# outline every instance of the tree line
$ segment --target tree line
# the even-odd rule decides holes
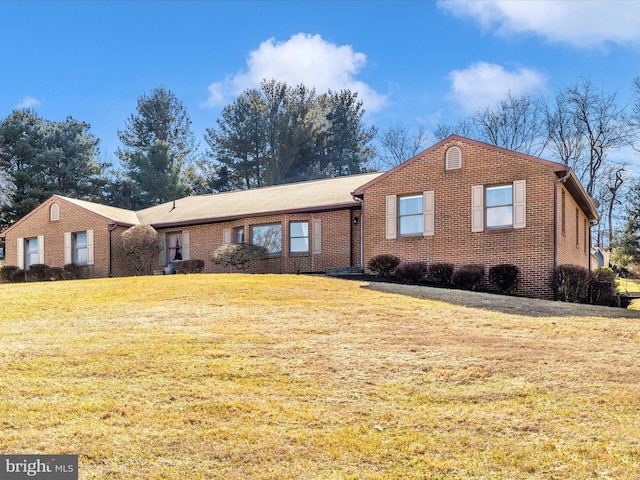
[[[136,110],[125,120],[123,130],[117,132],[121,145],[114,153],[120,163],[116,166],[100,160],[99,140],[91,132],[90,125],[70,117],[61,122],[46,120],[30,109],[16,110],[0,121],[0,229],[9,226],[53,194],[58,194],[136,210],[190,195],[249,188],[391,168],[423,150],[431,143],[454,133],[520,152],[561,162],[573,168],[589,194],[599,200],[602,220],[596,229],[596,244],[639,244],[638,229],[629,223],[640,214],[640,181],[619,154],[626,145],[640,151],[640,76],[633,81],[633,104],[621,105],[617,93],[596,88],[587,77],[556,93],[551,100],[528,94],[507,95],[498,105],[482,108],[454,125],[438,125],[431,134],[422,125],[412,131],[400,124],[379,133],[376,127],[364,125],[364,108],[356,93],[346,90],[321,94],[303,85],[292,86],[273,80],[264,80],[258,88],[246,90],[224,108],[214,127],[205,129],[206,152],[200,152],[186,107],[171,91],[161,87],[139,97]]]

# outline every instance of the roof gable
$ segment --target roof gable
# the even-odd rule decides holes
[[[470,139],[456,135],[451,135],[390,170],[382,174],[356,189],[353,193],[356,196],[362,197],[367,189],[378,182],[388,177],[399,173],[405,168],[431,152],[436,150],[449,143],[465,144],[480,147],[488,150],[518,158],[524,161],[533,162],[548,168],[556,174],[558,178],[565,182],[569,191],[584,211],[587,216],[592,220],[597,220],[600,218],[592,199],[586,192],[574,173],[571,168],[561,163],[550,161],[526,154]]]

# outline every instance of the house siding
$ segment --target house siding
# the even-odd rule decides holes
[[[590,254],[590,246],[589,229],[585,239],[584,229],[585,221],[588,226],[588,220],[583,211],[579,208],[577,203],[561,183],[557,185],[558,192],[557,213],[556,217],[558,226],[556,230],[557,246],[557,265],[573,264],[589,268]],[[564,217],[565,219],[564,232],[562,226],[562,192],[565,193]],[[576,231],[576,212],[578,212],[578,223]]]
[[[18,238],[31,238],[40,236],[44,237],[44,264],[53,267],[64,267],[64,235],[68,232],[74,233],[94,230],[94,264],[86,266],[86,276],[91,277],[106,277],[108,273],[108,250],[110,221],[58,198],[52,197],[38,207],[7,231],[5,237],[6,245],[10,246],[6,251],[5,265],[18,265],[17,250],[15,246]],[[49,216],[50,208],[53,204],[57,204],[59,208],[59,220],[51,221]]]
[[[451,140],[427,151],[364,189],[364,250],[365,264],[375,256],[386,253],[397,255],[404,261],[420,261],[428,263],[448,262],[458,266],[469,264],[483,264],[487,272],[491,266],[506,263],[517,265],[521,271],[521,282],[516,294],[553,299],[552,279],[554,267],[554,200],[557,176],[549,166],[480,145]],[[521,180],[526,180],[526,227],[517,229],[512,228],[472,232],[472,188],[477,185],[492,186],[511,184]],[[434,235],[422,236],[386,238],[386,199],[390,194],[399,196],[417,194],[427,190],[434,192]],[[588,255],[583,255],[584,248],[576,249],[575,240],[573,245],[563,243],[558,245],[558,257],[561,262],[588,266]],[[462,169],[445,170],[445,151],[454,144],[462,150]]]
[[[282,224],[282,254],[254,262],[250,267],[249,273],[279,273],[324,272],[331,267],[341,267],[358,266],[360,257],[359,232],[359,225],[354,225],[353,218],[360,215],[360,209],[341,209],[327,212],[299,213],[252,217],[233,221],[173,228],[159,229],[158,232],[188,231],[190,242],[190,259],[199,259],[205,261],[204,273],[215,273],[228,272],[228,269],[212,263],[210,259],[211,254],[224,243],[224,230],[243,227],[245,232],[245,243],[251,243],[251,226],[270,224]],[[289,226],[290,222],[309,222],[309,253],[289,253]],[[313,230],[314,220],[320,220],[321,228],[321,254],[313,253]]]

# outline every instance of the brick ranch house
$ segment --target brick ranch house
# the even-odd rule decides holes
[[[243,242],[266,245],[271,255],[253,266],[255,272],[291,273],[300,272],[324,272],[332,268],[349,267],[361,268],[374,256],[386,253],[397,255],[404,261],[447,262],[457,265],[480,263],[488,267],[502,263],[516,264],[522,272],[518,294],[553,299],[552,273],[558,264],[575,264],[590,268],[590,226],[599,220],[595,205],[570,167],[453,135],[387,172],[348,176],[234,192],[188,197],[135,212],[55,195],[0,234],[6,241],[6,263],[26,268],[36,262],[58,267],[71,262],[87,265],[88,274],[94,277],[121,276],[127,272],[114,250],[115,241],[129,226],[148,222],[158,231],[161,245],[158,268],[178,259],[205,259],[205,273],[223,271],[207,259],[219,245]]]
[[[73,263],[86,265],[87,275],[91,277],[124,276],[129,271],[117,255],[116,241],[122,233],[132,226],[142,223],[150,224],[158,231],[161,249],[158,261],[158,268],[180,260],[196,259],[205,260],[205,273],[226,271],[208,261],[212,252],[221,245],[244,242],[265,245],[269,251],[269,257],[253,264],[254,272],[267,273],[324,272],[330,268],[360,265],[360,203],[351,194],[357,187],[377,177],[380,173],[371,173],[240,191],[188,197],[135,212],[81,200],[54,195],[1,234],[5,239],[6,254],[5,263],[23,268],[43,263],[53,267]]]

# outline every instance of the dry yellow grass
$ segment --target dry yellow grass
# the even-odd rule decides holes
[[[640,312],[591,307],[473,293],[302,276],[185,275],[0,286],[3,303],[0,325],[0,453],[79,453],[81,479],[519,479],[640,479]]]

